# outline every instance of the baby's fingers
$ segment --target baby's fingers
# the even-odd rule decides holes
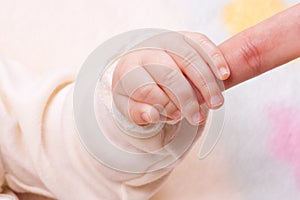
[[[182,34],[171,32],[166,32],[150,39],[144,42],[142,46],[145,45],[150,45],[154,44],[161,47],[172,59],[175,64],[176,68],[178,68],[195,87],[199,92],[205,101],[209,108],[214,109],[218,108],[222,105],[224,100],[220,89],[221,85],[219,85],[220,81],[215,78],[214,71],[217,75],[218,79],[223,79],[228,77],[229,73],[224,73],[223,69],[228,69],[227,64],[222,56],[218,57],[219,50],[214,46],[212,42],[203,36],[203,40],[208,42],[202,42],[202,47],[194,40]],[[200,98],[198,103],[200,104],[204,103]],[[215,55],[215,60],[210,58]],[[203,48],[207,48],[210,50],[203,50]],[[183,82],[178,79],[178,82],[182,83]],[[152,77],[156,77],[156,75]],[[199,37],[198,40],[199,43]]]
[[[196,95],[192,87],[188,81],[177,67],[175,62],[170,62],[168,67],[164,66],[156,65],[149,65],[143,66],[153,78],[160,86],[165,92],[168,96],[176,105],[180,109],[182,116],[186,117],[190,124],[197,125],[201,124],[205,119],[204,113],[201,111],[200,106],[197,100]]]
[[[132,71],[128,72],[126,76],[125,76],[120,80],[120,84],[115,88],[114,93],[114,99],[115,103],[121,111],[127,117],[137,124],[141,124],[154,123],[158,121],[172,120],[180,118],[180,114],[178,114],[179,111],[177,107],[169,98],[161,88],[155,83],[150,75],[142,68],[137,68]]]
[[[115,87],[114,93],[118,95],[122,95],[128,98],[133,105],[131,105],[126,101],[120,102],[117,97],[114,99],[119,109],[134,122],[140,124],[144,124],[148,122],[154,122],[158,119],[156,113],[159,112],[160,116],[159,121],[177,120],[181,118],[181,116],[186,117],[191,124],[197,125],[205,120],[205,117],[201,110],[195,94],[192,87],[188,81],[184,76],[174,61],[165,51],[157,50],[145,50],[137,52],[131,53],[131,55],[127,55],[125,60],[119,64],[120,69],[116,68],[115,72],[113,84]],[[151,109],[156,109],[157,112],[155,112]],[[119,84],[119,88],[115,86]]]
[[[127,117],[137,124],[144,124],[157,122],[158,120],[162,121],[169,120],[176,120],[180,118],[180,111],[174,103],[160,86],[156,82],[146,70],[143,66],[145,62],[145,56],[150,57],[153,62],[156,62],[152,60],[161,56],[156,53],[156,57],[152,55],[152,51],[141,51],[139,52],[135,52],[125,56],[123,61],[120,62],[115,71],[113,83],[114,93],[114,101],[120,111]],[[120,102],[120,96],[127,97],[127,103],[123,97]],[[163,57],[161,57],[160,62],[163,62]],[[158,118],[157,113],[161,113]]]
[[[169,52],[170,55],[184,73],[191,83],[192,83],[202,96],[209,108],[214,109],[218,108],[222,105],[224,101],[219,84],[208,65],[192,47],[187,45],[182,48],[182,54],[179,56]],[[202,103],[204,102],[200,102],[200,104]]]
[[[117,94],[114,98],[117,105],[119,111],[128,119],[129,119],[134,123],[140,125],[146,125],[152,123],[158,122],[160,119],[160,114],[156,108],[151,105],[139,102],[129,98],[129,97]]]
[[[226,80],[230,75],[230,70],[226,61],[222,53],[216,45],[206,36],[202,34],[198,33],[186,32],[181,32],[183,33],[185,37],[190,38],[186,40],[197,52],[207,63],[215,75],[219,80]]]

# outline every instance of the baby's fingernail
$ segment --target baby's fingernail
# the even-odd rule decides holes
[[[203,121],[203,118],[200,112],[198,112],[194,114],[192,118],[192,119],[195,124],[198,124]]]
[[[227,68],[223,67],[222,66],[219,70],[220,76],[223,80],[228,78],[229,74],[230,74]]]
[[[211,97],[211,105],[214,109],[215,108],[222,105],[223,103],[221,97],[219,95],[215,95]]]
[[[144,121],[148,123],[151,123],[152,121],[150,114],[146,112],[144,112],[144,114],[143,112],[141,116]]]

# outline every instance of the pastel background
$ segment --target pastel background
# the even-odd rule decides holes
[[[205,199],[212,200],[219,199],[242,200],[279,200],[284,199],[295,200],[300,199],[300,86],[300,62],[296,60],[284,66],[242,84],[226,92],[226,114],[225,125],[221,140],[211,154],[204,160],[197,160],[197,145],[184,161],[174,172],[161,190],[152,200],[167,199],[177,200],[186,199]],[[15,60],[42,73],[46,72],[50,68],[71,68],[78,69],[91,51],[104,41],[116,34],[133,29],[151,27],[179,30],[199,31],[205,34],[218,44],[235,33],[287,7],[299,2],[299,0],[216,0],[212,1],[186,0],[147,1],[133,0],[125,1],[109,0],[57,0],[51,1],[29,0],[25,1],[17,0],[0,0],[0,59],[10,59]]]

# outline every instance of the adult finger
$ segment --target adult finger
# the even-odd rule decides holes
[[[300,4],[298,4],[250,28],[245,30],[222,43],[219,47],[223,54],[230,68],[231,75],[228,79],[224,81],[225,88],[227,89],[256,76],[290,61],[300,56],[300,41],[299,37],[300,35]]]

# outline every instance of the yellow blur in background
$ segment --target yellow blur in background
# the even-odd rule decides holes
[[[234,0],[224,8],[224,17],[226,25],[230,32],[230,33],[234,34],[254,25],[267,18],[287,8],[288,7],[283,1],[279,0]]]

